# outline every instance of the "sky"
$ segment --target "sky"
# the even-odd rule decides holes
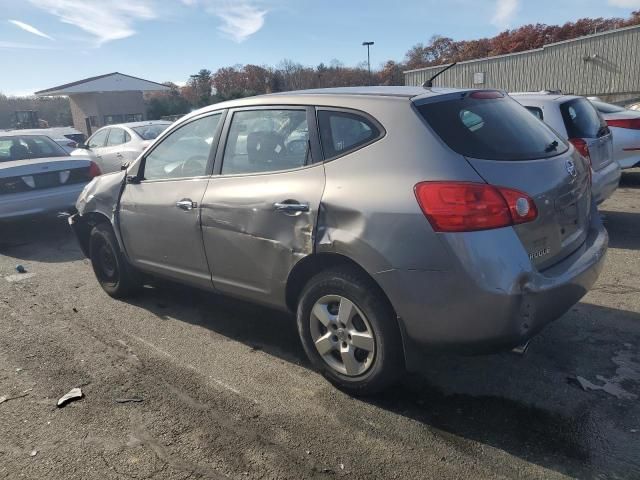
[[[558,24],[584,17],[626,17],[635,9],[640,9],[640,0],[308,0],[0,0],[0,52],[4,67],[0,76],[0,92],[9,95],[21,95],[88,77],[115,71],[159,82],[172,81],[181,84],[203,67],[214,71],[221,67],[239,64],[277,65],[285,58],[310,66],[337,60],[351,67],[366,60],[366,48],[362,46],[362,41],[374,41],[371,51],[372,68],[377,68],[388,59],[400,61],[411,47],[437,34],[460,40],[492,36],[507,28],[514,28],[527,23]]]

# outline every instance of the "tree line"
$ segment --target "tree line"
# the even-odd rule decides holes
[[[640,24],[640,10],[632,12],[629,18],[584,18],[560,25],[530,24],[506,30],[493,37],[458,41],[436,34],[426,43],[418,43],[407,51],[402,61],[388,60],[369,73],[365,62],[351,68],[334,59],[328,64],[322,63],[314,67],[305,65],[286,59],[276,66],[254,65],[237,65],[220,68],[214,72],[204,69],[191,76],[183,87],[167,81],[170,91],[145,95],[148,119],[157,119],[165,116],[185,114],[194,109],[225,100],[268,93],[301,89],[369,85],[403,85],[403,71],[413,69],[505,54],[540,48],[544,45],[613,29]],[[50,125],[67,125],[72,122],[67,100],[27,97],[6,97],[0,94],[0,128],[10,128],[12,112],[16,110],[38,110],[41,118],[48,121]]]

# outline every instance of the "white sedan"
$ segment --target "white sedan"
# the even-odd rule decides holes
[[[59,145],[47,136],[41,135],[24,134],[20,131],[0,132],[0,220],[7,220],[24,216],[52,212],[72,211],[77,198],[87,183],[94,177],[101,173],[96,163],[85,157],[71,156]]]
[[[123,165],[134,161],[171,123],[167,121],[145,121],[110,125],[103,127],[95,132],[85,143],[71,153],[73,155],[88,156],[97,163],[103,173],[119,171]]]
[[[626,169],[640,166],[640,111],[627,109],[597,100],[591,100],[592,103],[601,114],[605,120],[613,135],[613,143],[614,157],[622,169]]]

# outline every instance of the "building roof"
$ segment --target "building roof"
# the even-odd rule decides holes
[[[116,72],[106,74],[84,79],[35,92],[36,96],[54,96],[69,95],[81,93],[114,92],[115,91],[166,91],[171,89],[163,84]]]

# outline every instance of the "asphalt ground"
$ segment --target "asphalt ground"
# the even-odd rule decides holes
[[[294,319],[282,313],[165,282],[154,282],[132,301],[115,301],[102,292],[64,220],[36,219],[0,225],[0,402],[0,472],[0,478],[66,479],[309,478],[435,478],[640,478],[640,169],[624,173],[620,190],[600,207],[611,239],[605,268],[595,288],[582,301],[533,340],[525,357],[508,353],[479,357],[425,356],[420,373],[408,375],[399,386],[375,398],[357,399],[338,391],[310,368],[298,340]],[[79,386],[85,397],[60,408],[55,407],[59,397]],[[20,275],[15,269],[20,263],[28,272]]]

